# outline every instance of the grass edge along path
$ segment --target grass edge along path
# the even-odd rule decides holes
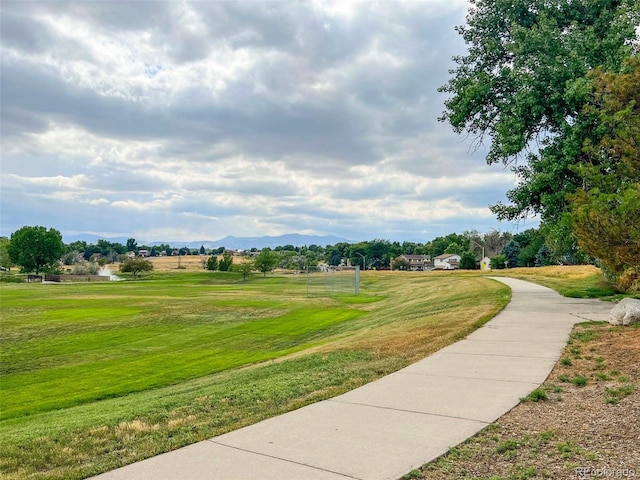
[[[186,381],[174,386],[155,389],[60,410],[0,421],[1,446],[0,469],[5,479],[69,479],[82,478],[99,473],[215,436],[347,391],[397,370],[465,336],[489,320],[507,304],[510,298],[510,289],[498,282],[478,277],[463,277],[446,274],[424,275],[371,272],[369,279],[364,279],[365,288],[374,295],[386,295],[382,301],[361,305],[369,313],[354,320],[352,331],[345,331],[334,340],[293,356]]]
[[[575,325],[564,351],[546,381],[505,415],[444,455],[405,475],[404,479],[441,480],[452,478],[487,480],[517,480],[547,478],[577,478],[579,472],[590,478],[596,472],[601,476],[627,477],[630,470],[634,476],[640,475],[640,455],[636,447],[640,426],[637,422],[629,429],[629,419],[638,418],[640,386],[640,325],[625,327],[612,326],[605,322],[586,322]],[[491,275],[513,277],[548,287],[567,297],[582,298],[600,298],[606,301],[622,298],[604,279],[600,269],[586,265],[571,267],[554,266],[490,271]]]
[[[455,479],[514,480],[558,478],[627,478],[640,476],[640,452],[637,447],[640,430],[639,416],[640,412],[640,326],[624,327],[612,326],[605,322],[588,322],[575,325],[567,345],[546,381],[509,412],[441,457],[406,475],[405,479],[436,480]]]

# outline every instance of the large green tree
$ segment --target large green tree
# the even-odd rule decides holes
[[[266,277],[266,273],[271,272],[276,266],[281,256],[276,252],[268,248],[264,248],[255,258],[253,263],[253,267],[264,274],[262,275]]]
[[[23,271],[39,273],[46,270],[55,270],[61,257],[65,252],[65,247],[60,232],[54,228],[47,229],[42,226],[24,226],[12,234],[8,248],[8,253],[12,262],[21,266]]]
[[[632,55],[640,8],[635,0],[471,0],[466,25],[457,28],[468,46],[468,54],[454,57],[457,67],[452,72],[452,78],[440,90],[450,95],[441,119],[450,122],[456,132],[468,132],[477,144],[489,143],[487,163],[505,163],[516,173],[519,180],[518,185],[507,193],[510,204],[495,204],[492,208],[500,219],[520,219],[532,214],[541,214],[543,220],[556,220],[568,209],[567,196],[582,185],[582,176],[573,167],[584,159],[582,150],[585,140],[597,134],[597,114],[583,109],[590,93],[588,72],[596,67],[615,72],[620,70],[625,59]]]
[[[590,254],[600,259],[603,266],[623,290],[640,291],[640,57],[636,56],[628,61],[623,72],[618,73],[596,70],[590,75],[594,80],[594,88],[591,100],[584,110],[597,113],[599,119],[600,141],[596,143],[586,140],[584,150],[588,160],[576,168],[585,180],[582,186],[571,198],[573,205],[571,216],[581,247]]]

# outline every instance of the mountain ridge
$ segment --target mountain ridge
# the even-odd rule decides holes
[[[202,240],[186,242],[174,241],[162,241],[136,240],[137,244],[150,246],[166,244],[176,248],[184,247],[191,248],[199,248],[203,246],[207,248],[216,248],[223,247],[234,250],[247,250],[253,248],[274,248],[280,246],[291,245],[295,247],[308,246],[313,244],[321,246],[332,245],[339,243],[354,243],[354,241],[333,235],[308,235],[293,233],[275,236],[260,236],[252,237],[226,236],[217,240]],[[66,244],[78,241],[85,241],[91,244],[96,244],[99,240],[103,240],[126,245],[127,239],[133,237],[109,237],[92,234],[80,234],[76,235],[66,235],[62,237]]]

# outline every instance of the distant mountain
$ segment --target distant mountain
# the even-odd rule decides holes
[[[137,244],[150,246],[162,244],[167,244],[175,247],[200,248],[201,245],[207,248],[214,248],[223,247],[234,250],[247,250],[253,248],[261,249],[266,247],[273,248],[279,246],[292,245],[296,247],[313,245],[313,244],[322,246],[333,245],[343,242],[349,243],[353,243],[352,240],[330,235],[326,236],[294,234],[287,234],[278,236],[244,237],[227,236],[218,240],[204,240],[187,242],[165,241],[145,241],[144,239],[136,238]],[[126,246],[127,237],[109,237],[99,236],[92,234],[81,234],[62,237],[66,244],[77,241],[85,241],[90,244],[97,244],[98,240],[104,240],[115,243],[120,243]]]
[[[95,235],[96,234],[80,233],[82,234],[70,235],[63,235],[63,243],[68,244],[78,241],[84,241],[90,244],[97,244],[98,240],[105,240],[112,243],[119,243],[125,245],[129,237],[110,237]]]
[[[206,248],[214,248],[223,247],[234,250],[247,250],[253,248],[261,249],[266,247],[273,248],[280,246],[293,245],[294,247],[307,246],[315,244],[320,246],[333,245],[341,242],[354,243],[350,240],[331,235],[327,236],[309,235],[295,234],[287,234],[278,236],[244,237],[227,236],[218,240],[212,241],[187,242],[182,244],[174,244],[177,246],[185,246],[189,248],[198,248],[203,245]]]

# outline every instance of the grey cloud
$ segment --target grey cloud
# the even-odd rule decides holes
[[[170,15],[173,2],[169,1],[141,0],[129,2],[123,1],[115,2],[111,0],[77,1],[56,0],[57,1],[27,2],[32,4],[31,8],[36,10],[55,15],[65,14],[79,18],[90,24],[103,30],[112,32],[141,30],[151,28],[161,23]]]
[[[83,201],[105,200],[81,205],[60,195],[44,200],[39,193],[57,194],[53,186],[33,192],[28,184],[13,185],[20,190],[20,204],[2,190],[3,227],[41,222],[73,230],[104,231],[104,223],[115,217],[123,230],[221,231],[221,236],[260,224],[283,232],[305,230],[339,234],[348,238],[401,237],[425,235],[438,229],[481,228],[485,220],[456,217],[434,226],[427,212],[415,212],[416,223],[404,219],[380,220],[381,212],[361,212],[363,200],[388,201],[390,210],[400,211],[405,201],[424,202],[446,198],[460,201],[466,208],[494,203],[491,186],[456,187],[455,179],[484,168],[483,155],[469,156],[468,146],[435,119],[441,113],[443,98],[435,90],[447,80],[451,54],[460,53],[462,44],[451,27],[463,21],[462,7],[450,8],[451,2],[362,2],[354,4],[352,17],[333,16],[309,2],[10,2],[2,2],[3,48],[13,49],[11,58],[3,54],[0,76],[2,137],[3,175],[87,177]],[[94,46],[48,28],[47,18],[59,19],[64,15],[112,41],[110,55],[117,56],[116,46],[124,41],[123,55],[150,55],[133,61],[145,63],[147,79],[109,78],[109,56],[94,59]],[[61,148],[57,154],[37,150],[67,125],[97,140],[95,150],[88,139],[69,139],[72,154]],[[220,80],[213,91],[208,79],[192,80],[194,68],[216,72],[218,56],[242,60],[242,67]],[[424,177],[451,176],[451,185],[424,191],[400,183],[404,173]],[[370,183],[348,184],[349,176],[362,176],[356,165],[366,165]],[[182,165],[186,172],[202,172],[185,179],[163,180]],[[274,161],[287,170],[281,179],[260,165]],[[248,170],[234,173],[227,168],[237,157]],[[112,146],[123,147],[123,152],[95,160]],[[119,97],[105,95],[111,81],[119,86]],[[135,202],[152,204],[163,206],[138,212]],[[100,69],[100,86],[85,72]],[[31,138],[47,132],[46,142],[31,142]],[[305,194],[323,187],[327,187],[318,197]],[[333,207],[323,205],[322,195],[331,198]],[[44,54],[61,64],[42,62]],[[78,67],[75,77],[68,75],[68,67]]]
[[[4,105],[0,111],[0,122],[5,139],[8,139],[22,136],[25,132],[32,133],[40,133],[44,132],[49,128],[46,119],[34,112],[24,108],[20,105]],[[5,90],[4,85],[0,85],[0,95],[4,95],[9,89]],[[0,72],[0,83],[4,80]],[[17,141],[23,141],[22,139]]]
[[[308,47],[313,55],[300,64],[300,57],[285,63],[292,55],[283,55],[274,63],[267,60],[258,63],[253,75],[231,84],[220,101],[215,100],[207,89],[195,85],[183,91],[170,108],[137,104],[120,99],[102,97],[86,89],[73,88],[50,73],[32,68],[30,72],[17,72],[16,77],[33,79],[31,85],[14,84],[30,94],[32,109],[47,109],[95,132],[131,138],[176,137],[198,138],[215,142],[227,138],[243,144],[247,152],[266,151],[268,155],[303,154],[321,151],[329,157],[336,156],[353,163],[369,163],[377,158],[367,139],[377,133],[376,119],[380,119],[387,132],[407,132],[426,128],[433,113],[419,109],[415,112],[389,113],[397,110],[399,100],[413,105],[436,85],[415,88],[427,67],[409,68],[404,71],[387,73],[383,65],[378,65],[375,70],[354,71],[351,79],[337,94],[325,99],[306,98],[295,104],[287,104],[281,96],[302,87],[296,82],[304,80],[305,73],[296,74],[295,69],[321,69],[323,64],[321,48],[331,51],[332,47],[319,42]],[[252,22],[259,27],[274,29],[274,7],[239,6],[239,1],[219,4],[193,4],[234,18],[235,22]],[[341,55],[347,57],[372,41],[372,33],[364,27],[374,27],[373,32],[385,27],[384,22],[369,14],[363,21],[351,26],[354,36],[362,41],[347,41],[334,30],[328,33],[323,29],[318,38],[337,38],[337,44],[352,46],[341,50]],[[106,2],[90,8],[96,23],[109,8],[129,8],[127,4],[112,4]],[[274,96],[271,100],[253,91],[256,80],[265,85]],[[292,25],[296,17],[285,12],[278,20],[277,25]],[[409,51],[416,33],[405,34]],[[279,48],[296,49],[296,43],[289,45],[280,39]],[[350,97],[358,99],[363,108],[349,102]],[[291,27],[282,35],[294,36],[295,30]],[[312,36],[308,29],[302,31],[303,39]],[[4,80],[10,95],[11,78]],[[88,7],[82,6],[78,12],[85,15]],[[106,24],[110,24],[112,16],[106,15]],[[420,65],[420,55],[414,57]],[[40,91],[40,98],[32,93]]]
[[[0,13],[0,38],[4,46],[18,49],[27,52],[42,52],[48,49],[54,43],[55,37],[48,25],[39,20],[20,13],[5,10],[12,2],[3,3]]]

